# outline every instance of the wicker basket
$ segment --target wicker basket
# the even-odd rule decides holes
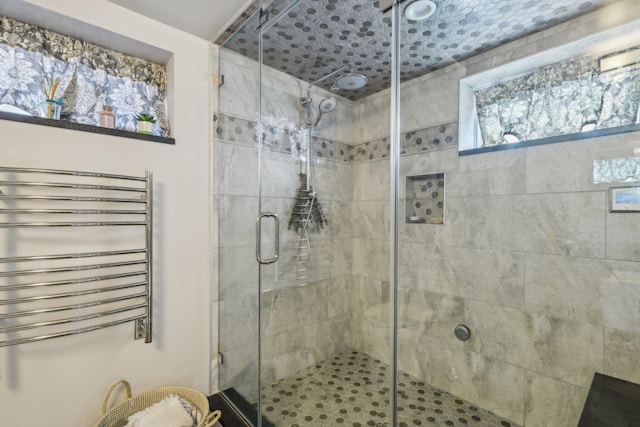
[[[130,384],[125,380],[120,380],[111,385],[104,400],[102,410],[103,415],[99,421],[95,424],[95,427],[125,427],[128,417],[159,402],[171,394],[175,394],[189,401],[202,415],[202,421],[195,427],[211,427],[220,419],[221,413],[218,409],[209,414],[209,402],[205,395],[193,389],[185,387],[160,387],[151,389],[132,397]],[[121,384],[125,386],[127,399],[107,410],[108,401],[115,388]]]

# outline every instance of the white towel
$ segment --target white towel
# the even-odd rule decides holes
[[[128,419],[128,423],[125,427],[194,427],[194,421],[188,412],[186,411],[177,395],[170,395],[161,401],[143,410],[132,415]]]

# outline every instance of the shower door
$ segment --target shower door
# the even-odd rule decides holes
[[[345,7],[340,2],[274,1],[260,33],[260,213],[269,213],[261,219],[260,257],[274,259],[277,251],[277,260],[260,264],[260,364],[260,411],[263,421],[279,426],[323,426],[337,424],[383,426],[391,419],[392,378],[390,340],[390,306],[388,246],[388,159],[360,164],[353,160],[354,145],[371,136],[357,123],[361,116],[377,122],[376,144],[382,144],[388,132],[388,110],[376,104],[360,103],[352,97],[366,82],[363,66],[338,62],[327,47],[344,41],[325,42],[334,36],[325,24],[341,13],[336,7]],[[288,57],[275,54],[297,47],[302,53]],[[371,180],[370,173],[381,174]]]

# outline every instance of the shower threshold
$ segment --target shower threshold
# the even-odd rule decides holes
[[[361,352],[348,350],[262,388],[263,415],[277,427],[324,427],[330,425],[386,427],[390,425],[391,398],[390,369],[388,365]],[[514,423],[444,391],[439,390],[408,374],[400,373],[398,381],[398,396],[397,421],[399,427],[419,426],[500,427],[520,427]]]

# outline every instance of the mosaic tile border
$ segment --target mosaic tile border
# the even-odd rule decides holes
[[[347,163],[359,163],[390,158],[390,143],[388,137],[378,139],[355,145],[344,144],[324,137],[314,136],[312,140],[316,158]],[[457,147],[458,141],[458,122],[453,122],[433,127],[407,132],[401,135],[401,155],[409,155]],[[254,146],[257,141],[255,130],[257,125],[255,121],[224,114],[216,113],[213,118],[216,136],[222,140],[248,146]],[[270,127],[264,134],[265,147],[271,151],[297,154],[303,152],[305,144],[304,140],[305,136],[303,130],[292,130],[276,127]]]
[[[255,130],[257,125],[255,121],[228,115],[216,113],[213,118],[216,136],[222,140],[247,146],[253,146],[257,143],[257,139]],[[277,152],[299,154],[305,152],[305,133],[303,129],[290,130],[278,127],[269,127],[263,134],[264,143],[267,150]],[[314,136],[313,141],[314,153],[317,158],[335,161],[349,162],[349,156],[353,147],[330,139]]]

